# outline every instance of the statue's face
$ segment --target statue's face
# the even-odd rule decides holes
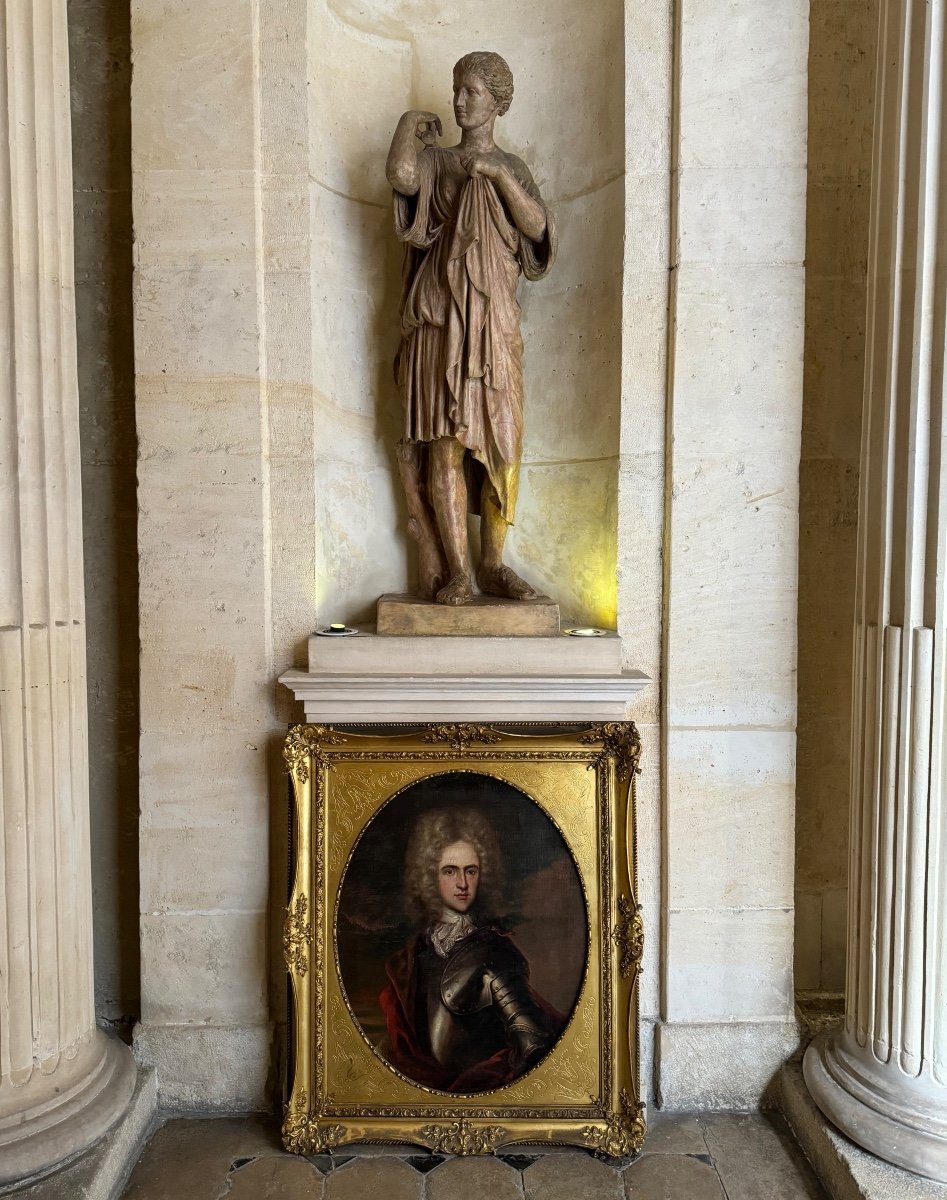
[[[441,898],[451,910],[461,913],[467,913],[477,896],[480,869],[479,856],[474,846],[468,842],[460,840],[449,845],[442,852],[438,865],[438,881]]]
[[[498,104],[480,76],[467,72],[454,75],[453,101],[455,120],[459,128],[466,130],[473,130],[488,122],[498,112]]]

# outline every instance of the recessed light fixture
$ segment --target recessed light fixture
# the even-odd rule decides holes
[[[357,629],[349,627],[343,623],[333,623],[315,631],[317,636],[332,637],[341,637],[356,636],[359,632]]]
[[[579,637],[598,637],[605,636],[606,632],[605,630],[593,627],[576,627],[565,631],[568,636]]]

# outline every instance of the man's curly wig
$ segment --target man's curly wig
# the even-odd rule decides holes
[[[495,828],[478,808],[445,806],[429,810],[418,817],[411,832],[405,856],[404,883],[404,903],[407,914],[413,921],[422,924],[439,919],[445,905],[439,891],[438,868],[443,851],[454,842],[463,841],[470,843],[477,851],[480,869],[477,897],[473,908],[478,919],[483,920],[502,916],[505,904],[505,875],[499,841]]]
[[[511,106],[514,91],[513,76],[508,64],[499,54],[487,51],[474,51],[463,56],[454,66],[454,77],[467,72],[480,78],[499,106],[498,115],[503,116]]]

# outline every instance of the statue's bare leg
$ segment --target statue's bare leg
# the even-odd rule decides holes
[[[467,529],[467,496],[463,465],[465,449],[454,437],[443,437],[431,442],[429,456],[429,490],[446,559],[449,577],[447,582],[434,596],[437,603],[459,606],[470,602],[474,598],[469,568]]]
[[[396,454],[409,512],[408,532],[419,544],[419,582],[421,594],[428,599],[432,599],[448,580],[448,570],[433,510],[428,500],[421,470],[421,446],[416,443],[399,442],[396,447]]]
[[[488,479],[483,486],[481,497],[481,562],[477,572],[477,583],[484,593],[520,600],[534,599],[538,594],[535,589],[502,562],[503,549],[509,526],[501,514],[495,489]]]

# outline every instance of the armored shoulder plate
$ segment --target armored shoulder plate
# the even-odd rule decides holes
[[[456,1015],[468,1015],[482,1010],[493,1002],[491,982],[494,978],[509,979],[528,976],[528,963],[511,939],[491,928],[478,931],[460,943],[445,965],[441,982],[441,997],[446,1008]]]

